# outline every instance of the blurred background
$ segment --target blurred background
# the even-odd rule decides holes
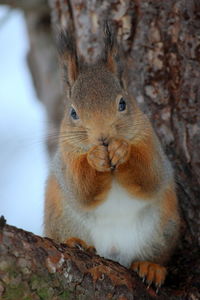
[[[35,91],[27,63],[27,55],[30,49],[27,27],[23,13],[19,10],[11,10],[9,7],[1,5],[0,8],[0,105],[0,209],[0,215],[4,215],[8,223],[41,235],[42,231],[43,201],[45,181],[47,176],[49,159],[45,139],[47,128],[47,118],[43,104],[39,101]]]

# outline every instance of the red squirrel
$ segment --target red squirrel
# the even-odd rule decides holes
[[[74,39],[69,32],[61,32],[60,37],[59,47],[61,65],[64,71],[66,91],[66,101],[63,119],[61,125],[58,145],[47,182],[45,206],[45,234],[59,242],[65,242],[72,247],[81,247],[86,250],[93,246],[99,255],[113,260],[135,271],[150,285],[154,283],[157,289],[163,284],[167,273],[165,265],[169,259],[178,240],[180,220],[173,173],[172,168],[146,115],[139,109],[133,96],[124,87],[121,81],[116,54],[116,45],[112,34],[107,28],[105,38],[105,52],[97,62],[91,65],[82,62],[77,53]]]

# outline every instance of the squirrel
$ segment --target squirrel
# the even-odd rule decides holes
[[[63,119],[60,127],[57,151],[54,157],[47,182],[45,203],[44,220],[45,235],[59,242],[65,243],[71,247],[77,247],[87,250],[95,249],[98,254],[104,257],[115,261],[136,272],[149,285],[154,284],[158,290],[164,282],[167,272],[166,265],[177,243],[179,235],[180,219],[173,170],[147,117],[138,107],[134,98],[125,88],[120,76],[119,62],[116,58],[117,48],[116,39],[108,27],[105,34],[105,47],[103,55],[94,64],[86,64],[77,54],[74,37],[68,31],[62,31],[59,35],[58,50],[62,68],[64,72],[66,91],[66,100]]]

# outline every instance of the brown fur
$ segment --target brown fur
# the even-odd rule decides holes
[[[161,266],[157,264],[151,263],[150,262],[138,261],[139,262],[135,262],[131,265],[131,269],[138,273],[138,274],[141,278],[146,280],[148,285],[149,287],[153,281],[158,289],[164,282],[167,272],[166,268]]]
[[[116,173],[116,177],[119,182],[132,194],[139,197],[144,198],[151,199],[160,188],[162,181],[163,174],[162,173],[162,169],[159,169],[158,164],[159,166],[159,157],[154,158],[154,154],[156,151],[152,142],[152,135],[144,140],[138,142],[131,145],[130,158],[127,162],[121,165]]]
[[[117,71],[116,65],[111,55],[109,55],[107,63],[108,70],[112,72],[112,73],[116,73]]]
[[[132,266],[150,282],[154,281],[158,286],[163,283],[166,273],[165,268],[155,264],[166,262],[169,258],[178,238],[179,224],[179,218],[177,200],[175,192],[173,175],[170,165],[148,120],[137,106],[133,97],[124,90],[117,75],[117,66],[114,55],[113,45],[111,39],[106,52],[106,59],[91,66],[85,66],[83,69],[79,68],[76,52],[73,52],[74,46],[62,44],[61,58],[65,67],[67,61],[67,76],[70,87],[70,96],[67,100],[63,120],[61,125],[57,155],[53,165],[47,186],[45,209],[45,233],[49,236],[63,242],[72,237],[68,242],[69,245],[74,245],[83,238],[86,242],[91,243],[89,234],[82,224],[87,220],[88,214],[105,201],[114,180],[130,194],[135,198],[150,202],[161,215],[159,237],[157,237],[156,251],[151,262],[136,262]],[[119,108],[119,102],[125,98],[126,107],[121,112]],[[76,114],[76,118],[71,117],[72,108]]]
[[[178,201],[176,196],[175,189],[173,183],[165,190],[165,191],[163,199],[162,212],[163,217],[162,220],[162,226],[165,227],[168,221],[173,217],[175,222],[176,221],[179,222],[180,216],[179,218],[178,209]]]
[[[81,249],[82,250],[88,251],[94,254],[96,253],[96,251],[94,247],[92,246],[88,246],[84,241],[80,239],[75,237],[72,237],[70,238],[65,241],[65,243],[68,247]]]
[[[98,172],[93,168],[89,165],[86,154],[79,155],[75,154],[75,155],[71,154],[67,155],[63,153],[64,158],[66,159],[69,170],[67,168],[66,173],[70,170],[70,174],[73,178],[73,182],[77,189],[77,199],[79,199],[79,203],[85,210],[89,210],[95,207],[100,204],[104,200],[107,193],[110,187],[111,183],[111,174],[107,172]]]
[[[45,202],[45,227],[46,235],[56,239],[56,235],[54,233],[52,226],[51,218],[55,219],[59,219],[61,215],[62,211],[61,201],[62,197],[61,191],[55,176],[50,176],[47,183],[46,194],[46,199],[48,199],[49,200]]]
[[[77,64],[75,58],[71,57],[68,59],[69,63],[68,61],[69,75],[69,82],[71,86],[74,83],[78,76]]]

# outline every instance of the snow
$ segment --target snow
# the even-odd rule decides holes
[[[29,45],[24,18],[22,13],[16,10],[11,12],[4,22],[1,21],[9,9],[5,6],[0,6],[0,171],[0,215],[4,215],[8,224],[13,225],[38,234],[42,234],[43,205],[45,181],[47,176],[48,168],[48,158],[44,139],[47,125],[45,110],[37,98],[34,90],[26,61],[26,57]]]

